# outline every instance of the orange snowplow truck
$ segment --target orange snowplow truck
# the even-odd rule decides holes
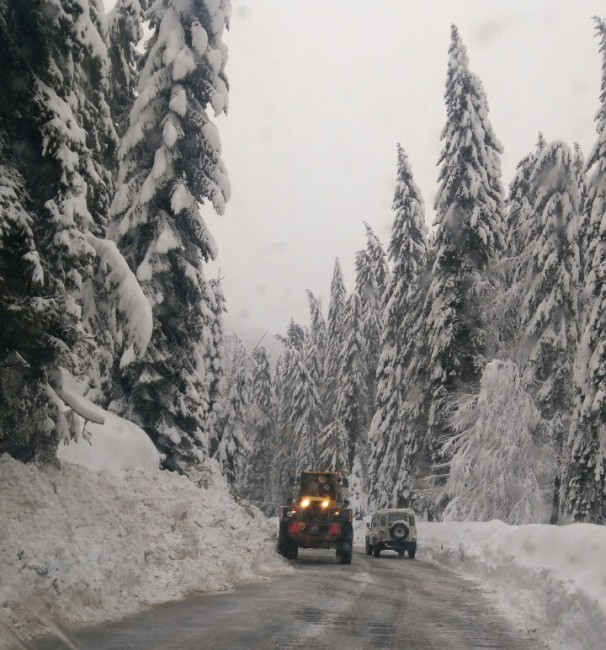
[[[324,472],[305,470],[299,474],[299,493],[291,506],[280,507],[279,518],[278,552],[288,559],[296,559],[299,548],[326,549],[335,548],[338,562],[351,565],[353,540],[352,512],[349,508],[347,479],[341,478],[338,472]]]

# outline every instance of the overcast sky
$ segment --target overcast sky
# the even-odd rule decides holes
[[[219,245],[218,260],[229,310],[226,324],[249,342],[284,331],[291,316],[303,324],[308,324],[306,287],[321,297],[326,312],[334,258],[340,258],[349,292],[354,286],[354,253],[365,245],[363,221],[367,221],[387,246],[393,216],[391,209],[396,169],[396,142],[403,144],[426,203],[428,224],[432,224],[441,130],[445,120],[443,97],[451,22],[457,25],[468,51],[470,68],[481,77],[487,94],[494,131],[503,144],[503,184],[507,186],[518,161],[534,147],[539,129],[548,140],[578,141],[587,154],[595,139],[594,119],[600,91],[601,59],[591,17],[606,14],[604,0],[234,0],[231,27],[225,38],[230,50],[227,69],[230,85],[229,115],[217,120],[233,192],[224,217],[207,214],[208,224]]]

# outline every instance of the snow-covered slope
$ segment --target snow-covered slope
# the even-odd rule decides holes
[[[498,521],[480,523],[419,523],[419,559],[433,560],[449,565],[463,574],[480,580],[488,592],[492,593],[503,611],[520,627],[535,630],[551,649],[582,650],[601,650],[606,644],[606,527],[588,524],[573,524],[562,526],[538,525],[510,526]]]
[[[130,469],[119,474],[97,473],[76,465],[64,462],[62,469],[21,463],[4,454],[0,459],[0,481],[3,489],[0,504],[0,617],[28,636],[44,631],[41,618],[72,624],[96,622],[133,613],[147,606],[181,597],[192,593],[226,589],[239,582],[293,571],[273,551],[273,528],[257,510],[246,510],[234,502],[220,474],[209,464],[206,480],[207,487],[200,488],[184,477],[165,471],[149,472]],[[0,645],[7,640],[0,628]]]
[[[127,469],[139,469],[154,473],[159,471],[159,454],[151,440],[143,430],[133,423],[114,414],[98,409],[103,414],[104,424],[88,422],[86,427],[88,434],[88,439],[81,438],[68,444],[61,444],[58,449],[57,455],[59,459],[74,463],[95,471],[104,471],[110,473],[119,473]]]
[[[418,522],[419,547],[416,561],[435,561],[449,566],[464,576],[480,582],[483,588],[517,627],[532,631],[553,650],[602,650],[606,645],[606,582],[606,527],[587,524],[571,524],[563,526],[537,525],[512,526],[499,521],[464,523],[452,522],[438,523]],[[354,524],[354,539],[357,547],[364,546],[367,518]]]

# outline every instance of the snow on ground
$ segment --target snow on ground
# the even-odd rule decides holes
[[[205,487],[198,487],[186,478],[170,472],[128,469],[120,473],[97,472],[65,461],[60,468],[23,464],[5,454],[0,459],[0,481],[2,485],[0,504],[0,618],[28,637],[45,631],[40,618],[71,625],[94,623],[131,614],[151,605],[180,598],[192,593],[225,590],[239,582],[260,579],[293,571],[274,551],[273,527],[259,511],[235,504],[214,462],[208,464]],[[0,627],[0,647],[9,640]]]
[[[159,455],[154,445],[145,432],[135,424],[113,414],[104,411],[104,424],[89,422],[85,425],[89,436],[59,446],[57,455],[59,459],[80,465],[97,472],[102,471],[115,474],[127,469],[139,469],[149,472],[157,472],[159,465]]]
[[[453,568],[463,576],[477,580],[505,614],[521,629],[532,630],[554,650],[602,650],[606,645],[606,527],[588,524],[571,524],[563,526],[537,525],[511,526],[499,521],[462,523],[438,523],[418,522],[418,560],[435,561]],[[358,546],[364,544],[367,518],[356,524],[355,541]]]

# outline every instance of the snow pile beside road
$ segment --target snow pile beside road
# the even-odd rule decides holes
[[[158,472],[160,457],[152,441],[142,429],[133,423],[116,415],[99,409],[104,414],[104,424],[88,422],[86,427],[88,434],[88,440],[83,437],[59,446],[57,453],[59,459],[80,465],[97,472],[104,471],[109,473],[118,474],[127,469],[139,469],[149,472]]]
[[[119,474],[99,473],[65,462],[62,468],[42,467],[21,463],[4,454],[0,459],[0,481],[3,489],[0,504],[0,618],[27,636],[43,632],[41,617],[68,624],[93,623],[134,613],[147,606],[176,599],[193,593],[224,590],[239,582],[293,572],[274,552],[273,528],[257,509],[246,509],[235,503],[214,463],[209,463],[206,488],[199,488],[187,479],[171,472],[129,469]]]
[[[520,627],[532,630],[553,649],[601,650],[605,645],[606,633],[606,527],[588,524],[573,524],[562,526],[536,525],[510,526],[499,521],[462,523],[419,523],[419,559],[435,560],[458,570],[461,574],[479,579],[487,591],[492,592],[502,609]]]

